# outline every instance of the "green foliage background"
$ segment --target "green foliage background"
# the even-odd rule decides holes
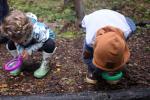
[[[62,10],[63,4],[63,0],[9,0],[9,2],[12,10],[13,9],[18,9],[22,10],[26,12],[31,12],[35,13],[38,17],[44,18],[46,22],[54,21],[63,19],[74,20],[75,18],[75,13],[72,8],[71,10],[72,4],[71,6],[69,2],[69,4],[66,8]],[[136,20],[149,20],[150,14],[150,0],[83,0],[85,8],[85,10],[86,14],[87,14],[96,10],[101,9],[106,9],[104,8],[113,9],[118,9],[118,11],[121,10],[123,10],[119,12],[125,13],[124,14],[132,17]]]
[[[44,21],[45,22],[50,23],[54,22],[58,23],[58,28],[56,28],[56,32],[57,32],[62,28],[66,21],[69,22],[75,22],[76,19],[75,14],[74,8],[72,3],[70,3],[66,6],[64,8],[63,4],[63,0],[9,0],[9,2],[11,9],[17,9],[21,10],[25,12],[31,12],[35,13],[38,17],[38,18],[42,18]],[[119,12],[123,13],[125,15],[130,17],[136,21],[136,22],[140,21],[149,20],[150,16],[150,0],[83,0],[84,3],[85,13],[88,14],[96,10],[103,9],[114,9]],[[67,37],[67,34],[70,39],[70,36],[74,37],[74,34],[79,33],[81,33],[77,31],[76,33],[75,31],[72,27],[71,29],[67,30],[68,31],[62,34],[64,34],[63,36]]]
[[[73,19],[72,16],[74,16],[74,13],[72,9],[67,8],[62,11],[61,12],[63,5],[63,0],[11,0],[9,1],[11,9],[17,9],[21,10],[25,12],[31,12],[35,14],[39,17],[44,19],[45,22],[58,21],[62,19],[68,19],[72,20]]]

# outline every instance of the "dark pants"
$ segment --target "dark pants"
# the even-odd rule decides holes
[[[136,30],[136,26],[132,19],[131,19],[128,17],[126,17],[126,21],[130,27],[130,28],[132,32],[127,36],[126,35],[126,40],[130,39],[128,38],[131,37]]]
[[[54,40],[53,40],[49,38],[43,45],[41,48],[40,47],[38,51],[44,51],[48,53],[53,53],[53,52],[55,48],[55,44]],[[9,40],[8,43],[8,49],[11,50],[16,50],[16,47],[13,41],[11,40]],[[35,41],[34,40],[32,41],[28,44],[26,45],[21,45],[25,48],[26,48],[31,45],[34,45]]]
[[[6,15],[7,15],[9,11],[9,7],[7,1],[8,0],[0,0],[0,19],[1,23],[2,21]]]
[[[89,46],[84,42],[83,48],[82,59],[83,57],[83,62],[87,65],[88,69],[88,72],[95,74],[99,75],[98,74],[100,75],[102,71],[102,70],[96,67],[95,66],[92,62],[93,58],[93,48]]]
[[[2,24],[3,20],[7,15],[9,11],[9,7],[7,1],[8,0],[0,0],[0,26]],[[1,44],[7,43],[8,39],[4,36],[3,35],[2,37],[0,33],[0,45]]]

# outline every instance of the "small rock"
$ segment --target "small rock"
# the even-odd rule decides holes
[[[134,65],[132,64],[128,64],[128,66],[132,67]]]

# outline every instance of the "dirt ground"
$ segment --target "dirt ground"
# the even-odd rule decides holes
[[[129,62],[126,66],[124,70],[124,76],[122,80],[116,85],[110,85],[108,84],[102,79],[99,84],[95,86],[89,84],[84,81],[86,74],[87,69],[85,65],[83,63],[81,57],[82,49],[82,45],[84,37],[84,33],[82,36],[77,37],[74,39],[57,39],[56,43],[58,48],[57,48],[56,52],[51,60],[50,66],[51,70],[45,78],[41,79],[37,79],[33,77],[33,71],[40,65],[41,57],[41,53],[39,52],[34,54],[29,61],[25,61],[23,71],[20,76],[16,77],[14,77],[10,76],[8,72],[7,72],[2,69],[0,69],[0,94],[3,95],[29,95],[33,94],[50,93],[73,93],[87,91],[103,91],[121,89],[127,89],[133,87],[141,88],[150,86],[150,61],[149,63],[150,57],[150,46],[149,48],[150,41],[150,37],[148,29],[142,28],[141,27],[141,31],[137,33],[130,38],[128,42],[130,50],[131,50],[131,58]],[[5,48],[1,48],[0,53],[1,58],[0,61],[4,63],[12,58]]]
[[[0,72],[0,95],[31,95],[35,94],[56,93],[73,93],[89,91],[105,91],[123,89],[128,89],[133,87],[138,89],[139,88],[150,87],[150,30],[146,28],[138,28],[136,33],[128,40],[128,44],[131,52],[131,57],[129,61],[125,66],[124,71],[123,69],[124,75],[124,76],[121,80],[117,85],[110,85],[106,83],[103,79],[95,86],[89,84],[85,82],[85,78],[87,70],[87,68],[85,64],[83,64],[81,56],[82,52],[82,46],[85,34],[82,34],[75,38],[71,39],[59,38],[56,40],[57,48],[56,52],[51,60],[50,65],[51,70],[48,74],[47,76],[42,79],[37,79],[33,77],[33,73],[35,69],[36,69],[40,66],[41,60],[41,52],[36,52],[29,60],[24,63],[22,71],[23,71],[20,75],[16,77],[10,76],[9,72],[4,71],[1,67]],[[129,3],[128,5],[123,4],[123,6],[118,6],[120,7],[115,9],[117,9],[121,12],[129,16],[136,16],[136,20],[138,21],[144,18],[143,16],[145,15],[144,11],[149,8],[149,4],[145,4],[144,6],[145,8],[143,12],[139,12],[136,7]],[[0,66],[3,66],[4,63],[12,59],[11,55],[7,52],[6,48],[4,46],[0,48]],[[137,0],[138,4],[144,0]]]

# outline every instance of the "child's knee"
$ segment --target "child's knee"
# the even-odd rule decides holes
[[[7,49],[12,50],[16,50],[16,47],[13,41],[9,40],[7,44]]]
[[[54,50],[56,46],[54,40],[50,39],[49,39],[44,43],[43,48],[43,50],[48,53],[52,53]]]

